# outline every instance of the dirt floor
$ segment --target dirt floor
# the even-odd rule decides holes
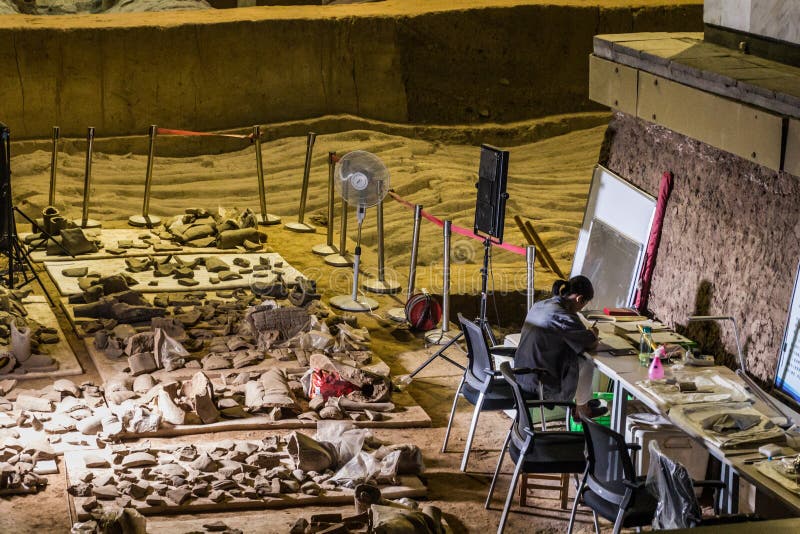
[[[509,421],[503,414],[482,415],[467,474],[458,470],[472,407],[464,401],[460,403],[447,453],[440,450],[453,393],[459,378],[458,368],[438,359],[415,379],[408,390],[432,418],[433,428],[375,431],[378,437],[393,442],[411,441],[422,448],[431,503],[441,507],[454,532],[478,532],[495,530],[509,480],[509,462],[489,512],[482,505]],[[597,127],[511,148],[507,240],[519,244],[523,239],[511,221],[513,213],[531,218],[563,270],[568,270],[592,172],[605,127]],[[452,145],[366,131],[353,131],[317,138],[308,206],[309,216],[323,213],[327,151],[369,150],[378,154],[391,170],[394,189],[412,202],[420,202],[435,215],[451,218],[458,224],[470,227],[474,203],[474,188],[479,151],[475,146]],[[159,158],[156,163],[151,212],[159,214],[176,213],[186,206],[256,206],[255,164],[252,146],[239,152],[184,158]],[[109,227],[124,225],[124,218],[140,209],[145,157],[137,155],[118,156],[97,153],[94,158],[91,217],[103,219]],[[17,497],[0,501],[0,532],[65,532],[70,526],[63,473],[49,476],[50,486],[39,496]],[[306,138],[293,137],[266,142],[264,149],[267,170],[270,210],[291,221],[296,217]],[[373,350],[388,363],[394,375],[406,374],[420,364],[436,347],[425,347],[421,336],[382,318],[384,311],[403,302],[401,297],[379,296],[380,307],[375,314],[360,316],[360,322],[371,330]],[[294,234],[278,226],[269,231],[269,243],[298,269],[316,273],[325,299],[347,290],[349,272],[330,268],[310,252],[311,246],[324,240],[323,228],[316,234]],[[198,529],[203,522],[219,518],[247,532],[286,532],[298,516],[309,516],[315,509],[151,518],[148,528],[154,532],[186,532]],[[46,203],[50,155],[43,150],[13,158],[14,192],[21,207],[32,214]],[[523,510],[515,503],[506,532],[563,532],[569,512],[559,509],[558,492],[539,491]],[[397,269],[400,281],[405,285],[412,214],[391,200],[386,205],[387,264]],[[57,206],[72,217],[78,216],[84,168],[83,153],[60,154]],[[441,261],[441,230],[425,222],[422,237],[421,264],[437,266]],[[479,244],[457,238],[456,243],[472,251],[455,271],[473,283],[480,251]],[[499,251],[494,259],[494,271],[524,272],[524,259]],[[83,348],[72,335],[70,340],[87,373],[75,381],[99,380]],[[365,258],[365,269],[374,264],[374,212],[369,212],[365,236],[369,251]],[[264,436],[265,432],[237,432],[191,436],[190,441],[211,441],[224,438]],[[436,286],[437,269],[421,269],[418,286]],[[538,270],[536,287],[544,289],[553,281],[553,274]],[[578,531],[591,531],[590,515],[582,514]],[[475,289],[465,283],[462,293],[475,294]],[[452,349],[452,357],[463,361],[464,354]],[[61,313],[62,328],[70,330]],[[514,285],[512,278],[497,281]]]

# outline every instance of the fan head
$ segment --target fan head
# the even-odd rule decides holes
[[[360,150],[347,153],[337,163],[335,171],[335,187],[343,199],[349,204],[364,208],[374,206],[384,198],[389,189],[389,171],[380,159],[374,154]]]

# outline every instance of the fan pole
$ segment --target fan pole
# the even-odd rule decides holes
[[[324,260],[326,264],[336,267],[349,267],[353,263],[347,251],[347,212],[348,204],[342,197],[341,201],[340,224],[340,239],[339,252],[326,256]]]
[[[82,209],[82,218],[74,221],[76,225],[82,228],[97,228],[102,225],[96,220],[89,219],[89,199],[91,188],[91,173],[93,145],[95,131],[95,127],[88,127],[87,134],[87,144],[85,166],[84,187]]]
[[[450,248],[451,250],[452,221],[444,220],[443,235],[444,239],[443,268],[442,312],[441,329],[428,331],[425,336],[426,342],[436,345],[447,344],[461,332],[450,330],[449,316],[450,300]]]
[[[304,219],[310,174],[310,170],[314,144],[317,133],[312,132],[308,132],[307,137],[307,146],[304,169],[299,211],[297,222],[286,223],[285,228],[291,231],[302,233],[312,233],[316,231],[316,228],[304,222]]]
[[[258,217],[258,224],[262,226],[275,225],[281,223],[281,218],[275,215],[268,213],[266,199],[266,188],[264,176],[262,155],[261,136],[260,125],[254,125],[252,134],[255,151],[260,209],[260,213]]]
[[[327,236],[326,243],[315,245],[312,249],[313,253],[326,256],[339,252],[333,244],[334,207],[335,202],[334,181],[335,164],[338,159],[334,150],[328,153],[328,185]]]
[[[400,284],[393,279],[387,281],[385,277],[384,244],[384,220],[383,201],[381,200],[377,206],[377,228],[378,250],[378,270],[377,279],[373,279],[366,281],[363,285],[364,289],[371,292],[381,294],[392,294],[400,292],[401,289]]]
[[[54,206],[55,204],[56,181],[57,173],[58,145],[60,134],[60,130],[59,126],[53,126],[52,143],[51,164],[50,175],[50,181],[48,202],[48,206]]]
[[[406,296],[406,303],[410,300],[414,293],[418,251],[419,237],[423,206],[417,203],[415,206],[413,232],[412,236],[411,251],[408,282]],[[391,308],[387,313],[388,317],[397,322],[403,322],[407,320],[405,312],[405,307]]]
[[[360,203],[357,208],[357,223],[358,227],[354,257],[354,268],[352,290],[350,295],[342,295],[331,298],[330,303],[335,308],[347,311],[356,312],[364,312],[373,310],[378,307],[378,303],[373,299],[364,296],[362,300],[358,300],[358,284],[361,249],[361,231],[366,212],[366,205]]]
[[[161,220],[160,217],[149,215],[149,206],[150,194],[154,161],[154,153],[155,141],[157,134],[157,125],[151,125],[148,132],[149,138],[148,158],[147,162],[146,171],[145,184],[142,213],[141,215],[134,215],[130,217],[128,222],[131,226],[152,228],[154,226],[159,224]]]

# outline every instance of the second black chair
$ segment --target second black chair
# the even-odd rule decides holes
[[[542,374],[543,370],[523,369],[513,369],[505,362],[500,365],[500,372],[510,387],[514,396],[516,411],[515,419],[507,436],[494,474],[485,505],[488,508],[505,455],[506,449],[515,463],[515,467],[498,528],[498,534],[503,532],[518,481],[521,473],[556,474],[584,472],[586,464],[585,455],[585,442],[583,434],[576,432],[552,431],[535,431],[529,408],[560,406],[574,410],[574,403],[533,400],[524,398],[520,387],[515,378],[515,373],[537,372]]]
[[[623,527],[639,527],[651,524],[656,511],[657,501],[647,490],[644,477],[637,477],[629,451],[641,449],[638,444],[626,444],[622,435],[589,419],[581,418],[586,441],[586,454],[587,466],[573,505],[567,532],[572,532],[578,502],[581,501],[595,513],[595,530],[599,533],[596,518],[597,514],[614,523],[613,533],[618,534]]]

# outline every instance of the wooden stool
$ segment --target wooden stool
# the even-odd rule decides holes
[[[541,489],[553,491],[559,491],[559,495],[561,504],[561,509],[566,510],[567,506],[569,490],[569,474],[562,474],[558,475],[552,474],[522,474],[519,487],[520,495],[520,506],[526,506],[528,489]],[[535,480],[559,481],[561,485],[547,485],[534,483]]]

